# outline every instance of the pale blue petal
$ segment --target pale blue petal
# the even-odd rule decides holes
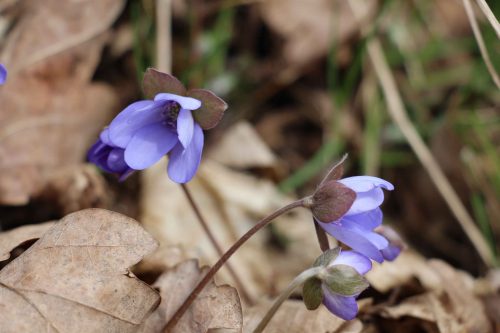
[[[169,155],[168,172],[169,177],[175,182],[180,183],[185,183],[191,180],[195,174],[200,164],[204,141],[204,135],[200,126],[195,123],[193,137],[189,146],[185,148],[179,143],[174,147]]]
[[[347,245],[356,251],[378,262],[383,262],[383,257],[379,249],[369,240],[365,237],[366,231],[352,230],[340,225],[336,222],[328,223],[323,223],[318,221],[321,227],[328,233],[339,241]]]
[[[125,150],[125,162],[133,169],[140,170],[145,169],[156,163],[158,161],[175,146],[178,141],[177,135],[162,124],[154,124],[143,127],[135,134],[130,141]]]
[[[338,222],[344,229],[348,229],[361,235],[366,239],[372,243],[376,248],[380,250],[390,245],[387,239],[381,235],[377,233],[367,229],[361,228],[356,224],[351,223],[343,219]]]
[[[168,101],[174,101],[178,103],[181,107],[183,109],[191,110],[195,110],[201,107],[201,101],[191,97],[180,96],[175,94],[165,93],[160,93],[155,96],[154,101],[161,101],[159,100]]]
[[[165,103],[158,103],[148,100],[134,102],[116,116],[109,126],[109,136],[110,140],[114,145],[122,148],[126,148],[128,144],[137,131],[145,126],[156,123],[160,123],[164,120],[165,116],[162,111],[165,106]]]
[[[355,318],[358,312],[358,308],[356,300],[354,296],[347,297],[336,294],[331,292],[326,286],[322,285],[323,297],[323,303],[328,310],[333,314],[345,320],[351,320]]]
[[[359,274],[364,275],[372,268],[372,264],[370,259],[363,255],[357,252],[353,251],[342,251],[339,255],[329,266],[341,265],[341,264],[350,266],[354,268]]]
[[[394,186],[389,182],[383,179],[377,177],[369,176],[355,176],[341,179],[338,181],[357,192],[366,192],[371,190],[377,187],[381,187],[387,190],[393,190]]]
[[[346,215],[342,218],[342,222],[356,225],[360,228],[367,230],[372,230],[381,225],[383,221],[383,214],[381,209],[378,206],[377,208],[363,213],[352,215]]]
[[[364,192],[356,192],[356,198],[354,202],[346,214],[347,215],[354,215],[359,214],[376,209],[378,207],[383,203],[384,199],[384,194],[381,188],[376,187],[371,190]]]
[[[178,116],[177,121],[177,129],[179,141],[180,141],[184,148],[188,147],[192,140],[194,131],[194,120],[191,111],[186,109],[181,109]]]
[[[100,134],[100,140],[104,143],[111,146],[112,145],[110,140],[109,137],[109,128],[105,128]]]

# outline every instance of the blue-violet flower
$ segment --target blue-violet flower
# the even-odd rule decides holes
[[[389,243],[387,239],[373,230],[382,223],[383,215],[380,206],[384,199],[384,194],[382,189],[393,190],[394,186],[390,183],[380,178],[368,176],[357,176],[336,180],[338,182],[356,193],[355,199],[350,207],[343,216],[333,221],[320,221],[316,215],[315,218],[323,229],[328,233],[341,242],[347,245],[356,251],[378,262],[382,262],[385,259],[391,260],[395,258],[396,253],[389,247]]]

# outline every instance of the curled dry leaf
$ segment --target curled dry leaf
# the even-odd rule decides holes
[[[316,333],[320,332],[337,333],[358,333],[362,331],[363,327],[362,323],[357,319],[347,322],[331,314],[327,309],[322,306],[316,310],[312,311],[307,310],[302,301],[286,300],[270,321],[263,333]],[[263,302],[247,310],[244,315],[244,333],[250,333],[253,331],[272,304],[271,302]]]
[[[11,251],[18,246],[28,241],[38,239],[47,231],[52,228],[55,222],[40,223],[42,224],[28,225],[23,226],[4,232],[0,232],[0,262],[4,261],[9,259],[11,255]]]
[[[212,281],[201,293],[176,326],[172,333],[205,333],[210,329],[224,328],[233,332],[241,332],[242,324],[242,310],[237,290],[227,285],[218,286]],[[159,277],[154,286],[160,290],[162,301],[160,305],[141,327],[139,333],[159,333],[165,325],[199,281],[206,273],[208,267],[200,269],[196,260],[189,260],[181,263]]]
[[[0,324],[3,332],[40,332],[41,328],[48,332],[136,332],[139,326],[158,305],[160,298],[155,290],[133,276],[128,269],[157,247],[156,241],[134,220],[117,213],[99,209],[88,209],[66,216],[25,252],[0,271]]]
[[[50,0],[46,1],[23,1],[15,21],[6,38],[5,46],[0,53],[0,58],[9,70],[9,80],[0,91],[1,108],[0,115],[0,203],[14,205],[26,204],[32,195],[43,190],[47,174],[59,167],[74,165],[80,162],[99,129],[113,112],[117,103],[117,98],[112,88],[106,84],[90,84],[106,40],[104,33],[123,8],[124,0],[113,0],[65,1]]]

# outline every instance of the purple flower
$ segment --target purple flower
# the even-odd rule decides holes
[[[151,99],[138,101],[131,104],[116,116],[89,152],[88,159],[96,164],[106,171],[117,173],[122,181],[135,170],[144,170],[157,162],[165,155],[169,155],[168,174],[171,179],[178,183],[185,183],[191,180],[199,167],[204,143],[203,129],[210,129],[217,125],[227,108],[227,104],[221,99],[211,92],[203,89],[196,89],[186,90],[180,81],[168,74],[149,68],[144,75],[143,87],[145,95]]]
[[[0,85],[4,84],[7,78],[7,71],[4,65],[2,64],[0,64]]]
[[[109,139],[109,130],[107,129],[101,132],[100,137],[96,142],[89,150],[87,157],[89,161],[95,164],[106,172],[117,174],[119,176],[120,182],[132,174],[135,170],[131,168],[125,163],[124,156],[124,149],[114,146]]]
[[[323,303],[331,313],[345,320],[350,320],[356,317],[358,310],[356,299],[359,293],[349,296],[342,295],[331,290],[331,289],[324,281],[321,285],[321,289],[323,296]],[[339,265],[344,265],[352,267],[359,275],[365,275],[372,267],[370,259],[354,251],[341,251],[337,258],[332,261],[327,267],[332,268]]]
[[[378,262],[382,262],[385,257],[394,259],[395,252],[389,247],[389,243],[387,239],[374,231],[374,229],[382,224],[383,216],[380,206],[384,199],[384,194],[382,189],[393,190],[394,188],[392,184],[380,178],[368,176],[357,176],[338,180],[338,182],[355,192],[356,196],[355,200],[345,214],[335,221],[320,221],[316,218],[321,227],[328,233],[354,250]]]
[[[204,142],[204,137],[202,129],[193,119],[192,111],[200,108],[201,102],[194,98],[165,93],[158,93],[153,100],[144,100],[133,103],[121,112],[109,125],[109,144],[124,151],[123,156],[124,161],[131,169],[138,170],[146,169],[156,163],[165,155],[169,154],[168,175],[174,181],[180,183],[188,182],[193,177],[199,166]]]

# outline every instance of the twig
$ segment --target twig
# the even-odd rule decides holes
[[[166,333],[170,332],[202,291],[205,287],[214,277],[217,272],[236,251],[249,239],[257,232],[279,216],[297,207],[303,207],[303,199],[293,202],[275,211],[261,220],[231,246],[231,248],[214,264],[203,278],[193,290],[183,303],[177,310],[166,325],[163,331]]]
[[[209,238],[219,257],[221,257],[224,253],[222,249],[208,225],[199,208],[189,190],[186,184],[180,184],[199,222],[206,234]],[[231,265],[227,262],[227,268],[233,279],[235,283],[238,290],[247,303],[251,305],[254,303],[244,285],[240,279]]]
[[[491,61],[480,30],[470,0],[463,0],[464,7],[476,40],[480,50],[482,56],[488,70],[492,78],[498,89],[500,89],[500,79]]]
[[[448,180],[408,117],[394,78],[390,70],[384,55],[380,41],[375,37],[368,41],[367,50],[385,97],[389,114],[394,122],[399,128],[412,148],[437,188],[443,198],[467,235],[483,260],[490,267],[494,265],[494,257],[488,245]],[[348,0],[351,8],[363,32],[367,31],[366,27],[362,26],[360,21],[358,3],[354,1]]]
[[[500,39],[500,25],[498,21],[485,0],[476,0],[476,1],[484,14],[492,26],[496,33],[499,39]]]

